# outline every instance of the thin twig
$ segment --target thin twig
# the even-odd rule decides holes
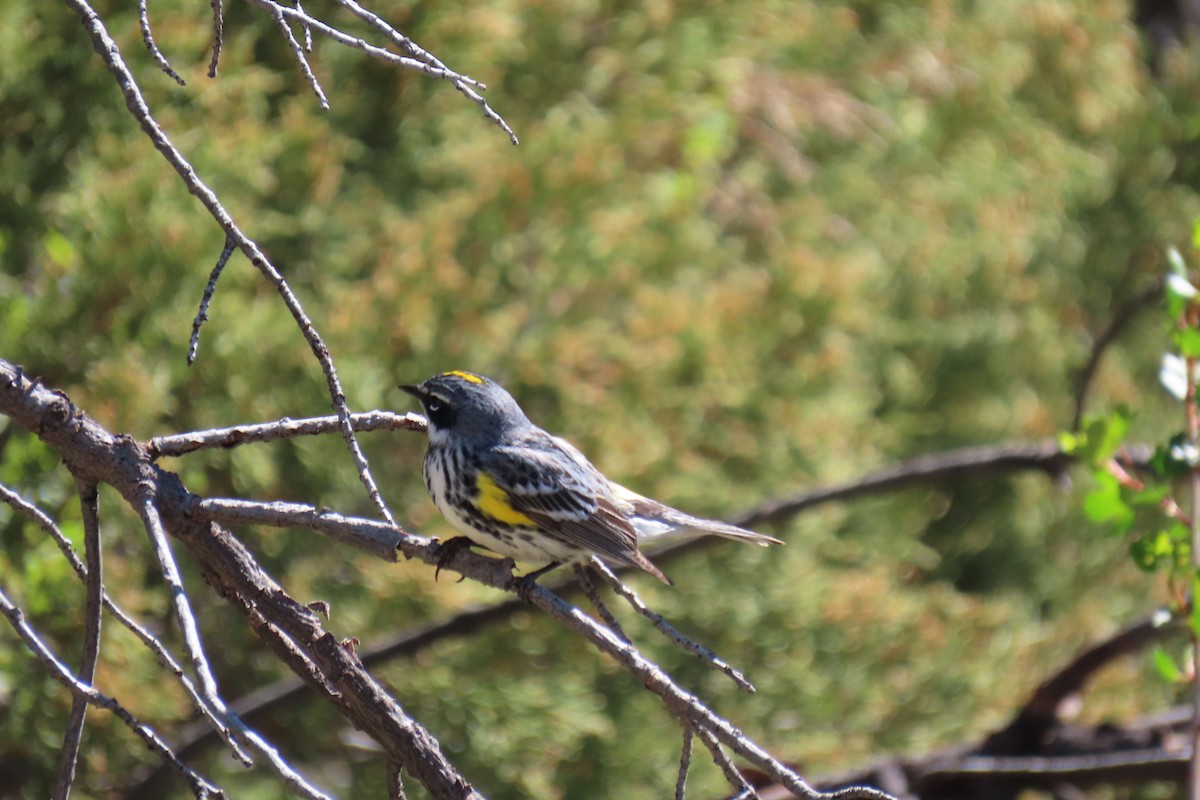
[[[148,0],[138,0],[138,6],[139,22],[144,44],[161,70],[174,80],[181,86],[186,86],[186,82],[171,66],[154,41],[148,15]]]
[[[568,628],[582,635],[602,652],[615,659],[643,685],[658,696],[674,715],[692,725],[698,733],[709,732],[719,741],[749,761],[798,796],[812,800],[824,798],[824,794],[813,788],[791,769],[776,759],[728,721],[719,716],[695,696],[682,689],[659,667],[650,661],[633,646],[618,639],[614,634],[577,608],[569,604],[542,586],[527,584],[511,578],[506,588],[517,591],[526,601],[536,606]],[[848,797],[864,800],[891,800],[890,795],[868,787],[856,787]]]
[[[176,617],[183,635],[184,647],[200,686],[202,696],[220,716],[229,721],[240,738],[266,756],[272,766],[288,785],[311,800],[328,800],[328,796],[312,786],[281,757],[277,750],[230,712],[220,696],[202,647],[197,626],[177,567],[174,560],[158,510],[149,499],[143,499],[136,509],[142,519],[172,598]]]
[[[120,719],[185,780],[198,800],[210,797],[225,798],[223,791],[203,778],[184,764],[164,741],[148,726],[140,721],[116,700],[98,691],[72,674],[69,668],[59,660],[31,627],[25,622],[23,613],[0,587],[0,610],[29,649],[47,666],[52,677],[75,694],[85,697],[90,704],[107,709]]]
[[[1165,609],[1159,609],[1124,627],[1102,640],[1088,645],[1039,684],[1025,703],[1006,726],[988,736],[981,749],[991,755],[1019,752],[1029,741],[1042,741],[1051,727],[1060,724],[1059,713],[1065,699],[1080,693],[1099,671],[1120,657],[1135,654],[1183,628],[1182,620]]]
[[[229,725],[217,717],[199,694],[194,684],[161,641],[114,603],[105,591],[103,598],[104,607],[119,623],[135,634],[155,656],[161,666],[168,670],[179,682],[191,699],[194,707],[207,719],[206,734],[214,731],[231,749],[236,759],[244,766],[250,766],[253,762],[233,739]],[[41,510],[4,485],[0,484],[0,500],[24,514],[50,535],[72,568],[81,579],[86,582],[88,571],[70,543],[51,518]]]
[[[306,23],[301,23],[301,27],[304,35],[304,52],[311,53],[313,49],[313,43],[311,27]],[[302,5],[301,0],[295,0],[294,4],[296,9],[302,14],[306,13]]]
[[[217,76],[219,60],[223,44],[223,0],[209,0],[212,11],[213,27],[213,52],[208,71],[208,77],[213,78]]]
[[[197,357],[201,328],[209,318],[207,313],[219,279],[225,267],[236,248],[235,242],[231,236],[227,236],[223,249],[216,264],[211,272],[202,297],[197,314],[194,319],[187,357],[187,362],[190,367]]]
[[[403,778],[403,766],[394,760],[388,758],[387,765],[387,791],[389,800],[406,800]]]
[[[217,448],[227,449],[245,444],[278,440],[303,435],[317,435],[340,431],[339,417],[331,415],[298,420],[282,419],[276,422],[244,425],[156,437],[145,443],[152,458],[175,457],[199,450]],[[415,413],[398,414],[394,412],[378,410],[351,414],[350,421],[354,432],[403,430],[424,432],[426,423],[424,417]]]
[[[295,37],[282,13],[280,5],[274,4],[270,10],[277,26],[283,33],[293,53],[302,73],[318,100],[322,110],[329,110],[329,102],[307,59],[305,49]],[[305,26],[306,31],[312,30]],[[299,13],[303,13],[302,8]]]
[[[365,21],[414,56],[438,68],[449,71],[443,63],[430,53],[421,48],[408,37],[401,34],[379,16],[364,8],[353,0],[337,0],[337,2]],[[474,81],[467,81],[461,76],[452,80],[456,89],[479,107],[486,117],[501,128],[509,137],[513,145],[519,144],[518,138],[503,118],[494,111],[483,97],[470,87],[475,86],[481,89],[487,89],[484,85]]]
[[[371,56],[405,68],[413,69],[435,78],[453,81],[460,81],[470,85],[480,85],[478,81],[443,67],[438,67],[417,59],[400,55],[389,50],[372,45],[362,39],[345,33],[300,10],[280,5],[272,0],[247,0],[273,14],[272,7],[277,7],[283,16],[298,23],[310,26],[312,30],[342,45],[363,51]]]
[[[1161,301],[1164,289],[1165,278],[1160,277],[1155,282],[1122,306],[1114,313],[1107,326],[1095,337],[1087,360],[1076,379],[1071,430],[1078,430],[1081,426],[1093,380],[1101,361],[1107,350],[1142,311]]]
[[[87,562],[83,654],[78,679],[89,685],[93,683],[99,655],[102,607],[104,596],[98,502],[98,488],[94,482],[77,480],[84,532],[85,554]],[[52,796],[57,800],[67,800],[73,783],[88,703],[84,695],[74,694],[59,764],[56,785]]]
[[[360,479],[373,503],[387,521],[395,525],[395,519],[383,500],[349,421],[350,412],[342,385],[327,346],[283,276],[262,252],[254,241],[241,231],[215,194],[198,176],[193,168],[165,134],[152,115],[139,87],[121,56],[119,50],[99,16],[86,0],[66,0],[67,4],[80,18],[93,43],[93,47],[103,60],[125,97],[127,108],[139,121],[144,132],[184,182],[190,192],[198,198],[229,238],[233,239],[255,268],[259,270],[280,295],[320,364],[324,373],[332,405],[340,420],[343,437],[352,456]],[[295,9],[284,9],[296,15]]]
[[[203,696],[210,702],[220,702],[217,686],[204,652],[198,629],[181,576],[173,555],[157,509],[149,498],[144,498],[136,511],[141,518],[160,568],[160,572],[166,584],[177,622],[183,637],[184,649]]]
[[[200,517],[228,525],[243,524],[265,525],[273,527],[289,527],[320,531],[339,541],[390,562],[398,562],[398,550],[407,538],[420,539],[420,544],[427,544],[428,540],[412,537],[384,523],[369,519],[349,517],[331,511],[302,504],[282,502],[257,502],[226,498],[205,498],[195,501],[194,510]]]
[[[687,637],[668,622],[659,614],[648,607],[633,590],[621,582],[615,573],[598,559],[593,558],[591,566],[617,593],[625,599],[634,610],[651,622],[653,626],[678,645],[699,658],[712,668],[725,674],[741,688],[750,693],[755,693],[755,688],[742,673],[720,658],[710,649]]]
[[[712,733],[702,728],[694,730],[696,736],[709,751],[714,763],[718,766],[728,782],[738,792],[735,797],[757,798],[758,794],[732,762]]]
[[[149,499],[143,499],[136,510],[142,519],[172,598],[176,618],[183,636],[184,648],[199,683],[202,697],[220,716],[229,721],[238,736],[265,756],[286,784],[311,800],[329,800],[328,796],[316,789],[294,770],[264,738],[249,729],[234,715],[229,712],[217,689],[216,683],[204,653],[194,616],[166,537],[166,533],[157,509]]]
[[[983,475],[994,476],[1007,472],[1039,470],[1056,480],[1064,480],[1068,467],[1075,461],[1074,457],[1063,452],[1056,440],[1047,440],[1040,442],[1021,442],[974,446],[915,457],[872,472],[848,482],[799,493],[791,497],[768,502],[730,520],[734,524],[745,527],[784,520],[810,508],[829,502],[850,500],[858,497],[911,486],[957,480]]]
[[[593,605],[604,622],[621,640],[627,643],[633,642],[622,628],[619,622],[604,603],[594,583],[589,576],[585,565],[577,563],[572,565],[575,576],[584,594]]]
[[[679,767],[675,790],[675,800],[685,800],[686,792],[686,783],[690,769],[694,738],[694,732],[685,722],[682,726],[682,741]]]

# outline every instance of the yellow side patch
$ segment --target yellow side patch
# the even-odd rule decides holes
[[[456,371],[458,370],[441,373],[445,376],[451,376],[460,378],[470,383],[480,385],[484,383],[484,379],[479,376],[463,371]]]
[[[508,495],[490,476],[481,471],[477,475],[476,483],[477,495],[477,506],[484,516],[507,525],[536,527],[536,523],[529,517],[513,508]]]

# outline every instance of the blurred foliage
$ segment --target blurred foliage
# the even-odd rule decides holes
[[[1200,107],[1193,68],[1181,58],[1158,85],[1148,79],[1126,1],[1036,0],[1023,4],[841,0],[824,3],[375,3],[372,7],[453,67],[489,83],[488,97],[523,139],[516,149],[450,86],[317,39],[313,62],[333,105],[322,115],[273,23],[251,4],[228,4],[221,76],[208,80],[209,4],[159,0],[149,5],[157,42],[190,85],[182,89],[156,70],[140,39],[133,5],[100,8],[160,122],[238,221],[284,271],[331,347],[353,408],[412,408],[394,386],[449,367],[473,369],[503,381],[539,423],[572,439],[621,482],[700,514],[727,515],[791,491],[848,478],[901,458],[967,444],[1050,436],[1071,423],[1075,373],[1115,309],[1163,272],[1162,246],[1185,246],[1200,205]],[[747,698],[634,621],[629,628],[651,653],[774,752],[820,775],[881,755],[959,743],[998,725],[1046,673],[1075,650],[1162,599],[1082,510],[1082,497],[1032,475],[918,489],[810,513],[777,530],[790,544],[767,552],[730,545],[668,565],[676,589],[639,584],[655,607],[746,671],[760,691]],[[137,128],[74,17],[62,5],[12,0],[0,42],[0,354],[59,387],[110,429],[141,436],[329,411],[323,376],[275,292],[237,255],[221,281],[194,367],[184,365],[191,320],[224,238]],[[535,614],[523,614],[483,636],[448,642],[381,671],[402,702],[435,733],[467,776],[494,798],[662,798],[674,783],[679,728],[627,674]],[[246,542],[296,597],[331,601],[334,633],[370,641],[496,595],[413,565],[385,566],[306,532],[245,531]],[[302,500],[362,514],[371,511],[342,443],[331,437],[193,455],[169,463],[197,493]],[[0,634],[0,798],[46,796],[69,701],[4,630]],[[65,658],[76,664],[83,593],[45,535],[0,506],[0,579]],[[345,797],[378,796],[384,771],[376,756],[326,708],[308,703],[261,726],[321,784]],[[1155,382],[1162,326],[1147,314],[1105,359],[1091,401],[1139,410],[1130,437],[1161,440],[1175,420]],[[128,608],[175,642],[165,595],[134,521],[103,495],[109,589]],[[190,712],[138,642],[108,622],[98,683],[168,732]],[[184,564],[222,687],[232,698],[279,676],[279,665]],[[421,485],[419,436],[369,434],[363,442],[392,509],[416,530],[446,534]],[[4,435],[0,476],[81,535],[69,477],[30,435]],[[150,756],[109,714],[89,714],[80,796],[115,793]],[[1131,661],[1108,672],[1088,699],[1087,719],[1120,718],[1172,700],[1148,663]],[[203,765],[242,798],[281,797],[273,778],[210,756]],[[698,798],[721,792],[721,776],[699,758],[690,786]],[[350,26],[349,15],[309,2],[310,10]]]

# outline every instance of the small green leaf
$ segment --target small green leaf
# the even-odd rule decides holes
[[[1126,533],[1132,524],[1135,513],[1122,495],[1120,485],[1116,477],[1106,472],[1096,472],[1095,477],[1098,486],[1086,495],[1084,503],[1084,511],[1092,521],[1111,524],[1114,533],[1120,535]]]
[[[1157,646],[1152,652],[1152,660],[1155,667],[1163,679],[1170,683],[1177,683],[1181,681],[1182,677],[1182,672],[1174,660],[1161,646]]]
[[[52,262],[61,267],[69,267],[76,261],[76,249],[70,240],[57,231],[51,230],[44,235],[42,243],[46,254]]]
[[[1173,336],[1177,350],[1185,358],[1193,358],[1200,357],[1200,330],[1192,328],[1187,328],[1174,331]]]
[[[1074,435],[1075,452],[1088,463],[1096,465],[1110,458],[1121,446],[1132,422],[1133,415],[1127,406],[1121,405],[1106,415],[1089,417],[1085,420],[1080,433]]]
[[[1166,531],[1169,536],[1175,541],[1179,543],[1190,543],[1191,537],[1189,527],[1181,522],[1174,522]]]
[[[1197,589],[1200,588],[1200,575],[1193,574],[1191,584],[1191,595],[1192,599],[1191,608],[1191,612],[1189,618],[1189,623],[1193,636],[1200,636],[1200,602],[1196,602],[1197,594]]]
[[[1138,568],[1146,572],[1155,572],[1163,566],[1174,561],[1176,545],[1166,532],[1161,531],[1156,533],[1139,537],[1130,544],[1129,553]]]
[[[1167,486],[1152,486],[1141,490],[1133,491],[1126,491],[1124,495],[1131,506],[1156,506],[1160,504],[1162,500],[1170,494],[1171,489]]]

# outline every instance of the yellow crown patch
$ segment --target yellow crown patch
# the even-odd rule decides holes
[[[484,383],[484,379],[479,376],[463,371],[456,371],[458,370],[442,373],[443,376],[451,376],[460,378],[470,383],[480,385]]]

